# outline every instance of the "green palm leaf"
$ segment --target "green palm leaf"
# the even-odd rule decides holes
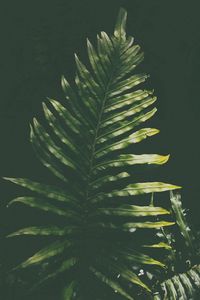
[[[180,195],[170,192],[170,199],[177,226],[176,231],[169,231],[163,227],[159,233],[159,237],[165,241],[154,245],[144,245],[144,247],[152,247],[154,248],[159,246],[168,250],[168,254],[165,260],[168,267],[163,275],[166,277],[160,284],[160,278],[158,278],[158,282],[154,289],[156,292],[153,300],[169,300],[173,299],[176,300],[180,299],[187,300],[199,299],[200,279],[200,271],[198,250],[199,246],[188,224],[185,216],[185,212],[182,206]],[[185,243],[180,243],[181,247],[179,245],[179,238]]]
[[[170,216],[170,211],[160,206],[156,207],[148,206],[148,198],[145,204],[137,205],[134,200],[139,200],[141,195],[157,192],[162,192],[181,188],[177,186],[161,182],[137,182],[137,177],[133,176],[131,170],[137,165],[161,165],[167,163],[169,155],[147,154],[135,154],[129,153],[129,146],[140,142],[158,133],[156,128],[136,128],[151,118],[156,112],[154,105],[156,98],[150,90],[136,89],[138,85],[146,81],[149,75],[132,72],[143,59],[143,55],[138,45],[133,44],[133,37],[126,37],[125,27],[127,14],[125,10],[121,8],[114,31],[114,35],[109,36],[103,32],[97,37],[97,49],[87,40],[87,47],[90,67],[86,67],[75,54],[75,60],[77,68],[74,84],[70,85],[63,76],[61,84],[66,98],[66,102],[62,104],[55,100],[49,98],[43,105],[45,119],[44,123],[34,119],[31,128],[31,142],[38,157],[44,166],[48,168],[50,172],[60,180],[60,187],[52,186],[27,179],[4,178],[27,189],[35,195],[16,198],[9,203],[20,203],[43,211],[49,214],[50,212],[65,220],[65,225],[35,226],[20,229],[8,236],[32,235],[37,236],[56,236],[56,241],[38,252],[20,264],[17,268],[26,268],[59,258],[61,262],[54,272],[50,271],[39,283],[56,277],[67,272],[66,285],[63,295],[63,299],[85,299],[81,291],[86,274],[90,274],[84,289],[89,291],[91,277],[97,286],[103,283],[126,299],[134,299],[134,290],[129,288],[130,283],[150,292],[150,288],[132,270],[132,266],[140,266],[144,264],[151,266],[166,267],[163,263],[147,254],[149,248],[144,246],[146,242],[138,242],[135,250],[133,244],[133,228],[139,230],[151,230],[154,234],[154,229],[171,225],[175,223],[164,216]],[[105,254],[110,267],[101,271],[101,262]],[[166,246],[159,243],[148,247],[157,248]],[[116,272],[120,273],[122,280],[113,276]],[[120,236],[124,242],[119,242]],[[106,295],[101,297],[107,299]]]
[[[161,288],[162,292],[154,297],[155,300],[158,299],[169,300],[173,299],[174,300],[182,299],[185,300],[192,299],[196,299],[197,293],[200,287],[200,267],[199,265],[195,265],[185,273],[179,273],[178,275],[174,275],[174,276],[161,283]]]

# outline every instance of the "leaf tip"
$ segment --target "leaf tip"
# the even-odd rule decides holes
[[[90,38],[86,38],[86,42],[89,47],[91,44],[90,40],[88,39]]]
[[[79,59],[77,54],[75,53],[74,52],[74,57],[76,62],[79,62]]]
[[[7,181],[9,181],[13,183],[17,183],[15,182],[16,178],[8,177],[3,177],[1,178]]]
[[[5,177],[3,175],[2,179],[9,181],[13,178]]]
[[[123,8],[121,7],[118,14],[117,20],[114,31],[114,36],[121,39],[125,40],[126,36],[125,27],[126,27],[127,15],[127,11]]]
[[[33,119],[33,124],[36,128],[39,124],[39,123],[35,117]]]
[[[44,102],[42,102],[42,105],[44,112],[48,109],[46,103]]]

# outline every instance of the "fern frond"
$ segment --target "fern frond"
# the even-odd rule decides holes
[[[160,294],[155,295],[154,300],[169,300],[173,299],[176,300],[180,299],[185,300],[192,300],[196,299],[198,291],[199,293],[200,283],[200,265],[195,265],[190,269],[186,272],[175,275],[171,278],[167,279],[166,281],[162,282],[160,286],[162,291]]]
[[[75,54],[75,60],[77,71],[74,82],[71,86],[63,76],[61,82],[66,101],[62,104],[53,99],[48,99],[43,105],[45,119],[44,123],[34,118],[31,127],[31,142],[36,153],[41,162],[61,182],[59,187],[24,179],[4,178],[29,190],[34,195],[15,198],[11,203],[19,203],[49,213],[54,213],[62,220],[61,225],[43,227],[33,226],[20,229],[8,236],[21,236],[26,235],[41,236],[55,236],[56,240],[30,257],[19,265],[17,269],[39,266],[46,262],[53,264],[43,279],[50,280],[63,273],[66,278],[66,285],[63,295],[63,299],[89,299],[90,279],[96,287],[101,287],[102,282],[110,289],[119,294],[125,299],[134,299],[134,292],[133,285],[150,293],[151,289],[138,277],[137,270],[142,265],[165,267],[164,263],[151,256],[150,248],[167,247],[158,243],[148,247],[143,247],[148,241],[137,239],[137,232],[141,235],[142,230],[150,230],[148,237],[153,236],[154,230],[161,227],[171,226],[175,223],[170,217],[170,211],[160,205],[153,207],[148,205],[148,199],[138,204],[141,195],[167,191],[177,189],[181,187],[162,182],[137,182],[137,177],[132,175],[135,167],[142,165],[163,165],[169,160],[169,155],[145,154],[140,155],[129,153],[134,145],[158,133],[157,128],[137,128],[156,114],[156,109],[154,105],[156,98],[151,91],[145,90],[137,86],[146,81],[148,75],[141,73],[132,73],[144,57],[139,46],[134,44],[132,37],[127,37],[125,29],[127,13],[124,9],[120,9],[113,35],[109,36],[103,31],[97,38],[97,47],[93,46],[88,39],[87,48],[90,66],[86,67]],[[101,299],[107,299],[107,289],[102,294]],[[102,264],[106,267],[102,271]],[[40,284],[44,281],[39,279]]]

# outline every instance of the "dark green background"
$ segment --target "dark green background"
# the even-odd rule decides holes
[[[29,124],[34,116],[42,116],[41,102],[47,97],[63,98],[60,85],[60,78],[62,74],[72,79],[75,71],[73,57],[73,53],[77,52],[83,60],[86,59],[85,42],[87,36],[93,42],[97,33],[102,30],[111,33],[120,5],[128,10],[128,31],[142,47],[145,53],[145,61],[139,69],[148,72],[151,76],[146,86],[155,89],[155,93],[158,97],[158,114],[149,124],[157,126],[162,132],[149,144],[149,148],[142,151],[166,154],[171,153],[171,158],[169,163],[157,172],[157,179],[183,186],[182,197],[185,207],[189,209],[189,219],[198,230],[200,223],[199,213],[200,205],[199,189],[200,183],[199,176],[200,164],[200,22],[198,1],[192,0],[188,1],[178,0],[169,1],[157,0],[100,0],[65,0],[49,1],[40,1],[9,1],[1,2],[1,70],[2,74],[0,96],[0,175],[11,177],[27,177],[42,180],[48,180],[49,176],[47,171],[40,164],[36,158],[29,143]],[[24,216],[13,212],[11,220],[5,206],[7,201],[19,192],[19,189],[1,180],[0,184],[1,202],[1,226],[5,231],[9,230],[10,222],[14,223]]]

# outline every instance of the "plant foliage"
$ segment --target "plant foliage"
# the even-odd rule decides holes
[[[165,280],[162,281],[158,276],[158,285],[161,285],[155,287],[155,291],[161,291],[155,295],[154,300],[168,300],[172,299],[176,300],[180,299],[184,300],[188,300],[199,299],[200,281],[200,271],[199,256],[198,252],[199,246],[197,242],[197,237],[194,236],[187,222],[185,215],[186,215],[185,211],[182,207],[181,199],[179,194],[174,194],[171,192],[170,198],[173,212],[176,220],[177,228],[177,232],[167,232],[167,230],[163,228],[159,235],[162,239],[169,247],[169,253],[166,259],[166,262],[168,266],[164,276]]]
[[[161,205],[149,205],[149,195],[180,188],[167,183],[147,181],[143,182],[137,181],[137,171],[140,165],[162,165],[168,161],[169,155],[147,154],[133,154],[132,150],[134,145],[158,133],[157,129],[140,127],[156,113],[154,105],[156,98],[151,91],[137,87],[144,82],[149,76],[134,71],[144,57],[138,45],[134,44],[134,39],[126,34],[125,28],[127,15],[125,9],[120,9],[113,35],[108,35],[104,32],[97,36],[97,46],[95,47],[87,40],[87,49],[90,66],[87,68],[75,54],[77,73],[74,81],[71,85],[63,76],[62,86],[66,99],[63,104],[50,98],[43,104],[45,120],[33,120],[31,127],[31,142],[36,153],[42,163],[57,179],[58,184],[54,186],[22,178],[4,178],[29,190],[31,195],[18,197],[9,204],[19,203],[56,216],[58,221],[44,226],[30,226],[9,234],[9,237],[29,235],[34,236],[52,237],[52,241],[17,266],[14,270],[41,268],[42,272],[34,286],[39,286],[56,278],[65,278],[65,286],[63,292],[63,300],[78,299],[135,299],[140,291],[152,296],[152,289],[137,273],[142,266],[147,268],[166,269],[165,263],[152,256],[151,248],[172,248],[165,242],[156,242],[152,245],[151,237],[155,235],[155,230],[174,225],[170,211]],[[173,283],[177,282],[174,276]],[[144,236],[142,232],[149,233]]]

